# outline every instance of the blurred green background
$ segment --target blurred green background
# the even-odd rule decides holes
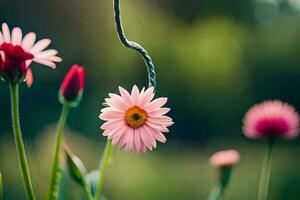
[[[169,97],[168,106],[172,108],[170,116],[174,118],[175,124],[167,135],[168,142],[153,152],[142,155],[128,154],[115,149],[110,164],[104,187],[104,194],[110,200],[160,200],[205,199],[209,191],[216,181],[217,172],[208,165],[209,156],[215,151],[234,147],[242,153],[242,161],[238,167],[226,195],[226,199],[235,200],[252,200],[256,198],[258,181],[264,150],[264,141],[250,141],[243,136],[241,129],[243,115],[250,106],[265,99],[279,99],[291,103],[300,111],[300,0],[123,0],[121,5],[125,30],[128,38],[141,43],[149,52],[153,59],[157,69],[158,81],[157,95]],[[55,124],[59,116],[61,106],[57,99],[57,95],[61,80],[73,63],[78,63],[86,66],[86,90],[80,107],[72,110],[68,122],[65,140],[91,170],[96,168],[102,152],[105,140],[99,128],[102,123],[98,118],[102,103],[108,92],[116,92],[119,85],[129,89],[135,84],[141,87],[147,85],[147,75],[143,61],[138,54],[121,46],[116,33],[113,18],[113,0],[0,0],[0,22],[6,22],[11,26],[19,26],[26,32],[33,31],[37,33],[39,38],[48,37],[52,39],[52,47],[58,50],[64,61],[54,70],[32,63],[35,80],[33,86],[29,89],[23,84],[20,95],[21,120],[34,183],[34,188],[40,199],[44,196],[48,180]],[[276,147],[271,182],[270,200],[300,200],[300,139],[292,141],[279,141]],[[0,83],[0,170],[4,176],[6,200],[24,200],[25,196],[19,173],[10,125],[10,106],[8,84]],[[65,183],[67,188],[65,199],[79,200],[84,199],[82,190],[68,178]]]

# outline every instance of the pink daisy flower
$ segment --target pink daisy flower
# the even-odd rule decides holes
[[[6,78],[10,78],[11,74],[18,74],[17,78],[22,79],[26,74],[26,82],[28,86],[31,86],[33,79],[32,72],[29,66],[32,61],[48,66],[48,67],[55,68],[56,66],[55,62],[60,62],[63,60],[57,56],[57,51],[53,49],[45,50],[49,45],[52,41],[49,39],[43,39],[35,43],[36,39],[36,34],[32,32],[26,34],[23,39],[22,31],[18,26],[12,29],[11,33],[8,26],[5,22],[2,25],[2,33],[0,30],[0,48],[1,62],[0,69],[2,74],[6,75]]]
[[[210,159],[210,164],[215,167],[231,167],[238,164],[240,160],[240,154],[235,150],[226,150],[224,151],[220,151],[213,154]]]
[[[244,120],[244,125],[243,130],[245,135],[250,138],[259,138],[265,136],[270,137],[277,136],[281,136],[285,138],[290,139],[297,137],[299,132],[299,115],[294,108],[294,107],[286,103],[284,103],[278,100],[269,100],[253,106],[246,114]]]
[[[163,133],[169,131],[167,127],[171,126],[174,123],[170,117],[164,115],[170,111],[170,108],[161,107],[167,102],[167,98],[158,98],[154,100],[154,90],[152,86],[146,90],[142,89],[140,92],[136,85],[134,86],[130,94],[123,88],[119,86],[120,95],[109,93],[110,98],[106,98],[105,100],[108,107],[101,110],[100,119],[107,121],[101,127],[104,131],[103,135],[111,139],[113,144],[117,144],[120,148],[124,148],[127,152],[133,150],[137,153],[144,153],[148,147],[149,150],[156,148],[156,140],[165,144],[166,139]]]

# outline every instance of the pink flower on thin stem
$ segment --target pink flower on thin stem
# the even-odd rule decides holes
[[[223,151],[220,151],[213,154],[210,159],[210,164],[215,167],[221,167],[219,168],[226,167],[231,167],[238,164],[240,160],[240,154],[235,150],[227,150]]]
[[[279,136],[290,139],[297,137],[299,132],[299,115],[294,108],[294,107],[286,103],[284,103],[278,100],[269,100],[253,106],[246,114],[244,120],[244,125],[243,130],[245,135],[250,138],[270,137]]]
[[[23,80],[26,75],[26,84],[30,87],[33,81],[32,72],[30,68],[30,63],[33,61],[45,65],[54,69],[56,66],[55,62],[60,62],[63,60],[57,56],[57,51],[53,49],[45,50],[49,45],[52,41],[49,39],[43,39],[35,43],[36,39],[36,34],[32,32],[28,33],[23,37],[22,30],[18,27],[13,28],[11,33],[7,24],[3,22],[2,27],[2,33],[0,30],[0,62],[1,60],[0,69],[0,75],[5,79],[14,82],[18,82]]]
[[[105,100],[108,107],[101,110],[100,119],[107,121],[101,127],[104,131],[103,135],[111,139],[113,144],[118,144],[120,148],[124,148],[127,152],[133,150],[137,153],[144,153],[148,147],[149,150],[156,148],[156,140],[165,143],[166,139],[163,133],[169,131],[167,127],[171,126],[174,123],[170,117],[165,116],[171,109],[163,107],[167,101],[167,98],[160,98],[153,100],[154,96],[154,89],[151,87],[146,90],[142,89],[140,92],[136,85],[134,86],[130,94],[123,88],[119,86],[120,95],[109,93],[110,98],[106,98]]]

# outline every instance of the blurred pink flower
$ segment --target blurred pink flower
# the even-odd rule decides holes
[[[294,107],[286,103],[284,103],[278,100],[269,100],[253,106],[246,114],[244,120],[244,125],[243,130],[245,135],[250,138],[259,138],[263,136],[281,136],[285,138],[290,139],[297,137],[299,132],[299,115],[294,108]]]
[[[8,26],[5,22],[2,25],[2,33],[0,30],[0,50],[1,64],[0,69],[1,73],[5,78],[5,74],[9,78],[11,78],[12,74],[17,74],[18,77],[14,77],[14,79],[22,79],[26,74],[26,82],[28,86],[31,86],[33,79],[32,72],[29,66],[32,61],[54,68],[56,67],[55,62],[60,62],[63,60],[57,56],[57,51],[53,49],[43,50],[48,47],[51,42],[51,39],[43,39],[35,43],[36,39],[36,34],[32,32],[26,34],[23,39],[22,30],[18,27],[13,28],[11,33]]]
[[[104,131],[103,135],[108,137],[108,139],[112,139],[112,144],[118,144],[119,147],[129,151],[133,150],[137,153],[144,153],[147,147],[150,150],[156,147],[156,140],[165,143],[166,139],[162,132],[169,132],[167,127],[172,125],[173,123],[172,119],[164,115],[171,109],[162,107],[167,102],[167,98],[160,98],[153,100],[154,96],[154,89],[151,87],[146,90],[142,89],[140,92],[136,85],[134,86],[130,94],[123,88],[119,86],[120,96],[112,93],[109,94],[110,98],[105,99],[107,105],[110,106],[101,110],[100,119],[107,121],[101,127]]]
[[[240,154],[235,150],[226,150],[224,151],[220,151],[213,154],[210,159],[210,163],[212,166],[219,167],[230,167],[235,165],[239,163],[240,159]]]

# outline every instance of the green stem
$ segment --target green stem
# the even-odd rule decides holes
[[[267,148],[266,148],[264,161],[261,173],[261,176],[259,185],[258,200],[266,200],[268,199],[268,195],[270,182],[271,169],[272,161],[272,152],[274,144],[274,139],[270,139],[268,142]]]
[[[23,180],[26,190],[28,199],[33,200],[35,200],[35,196],[33,190],[30,175],[27,159],[21,131],[19,117],[19,104],[18,93],[19,85],[17,84],[12,83],[10,84],[11,104],[12,125],[13,126],[14,138],[18,155],[20,167],[22,174]]]
[[[3,200],[3,184],[2,175],[0,172],[0,200]]]
[[[95,196],[95,200],[99,200],[101,193],[104,180],[104,177],[107,167],[111,152],[112,148],[112,142],[111,140],[107,140],[105,150],[103,154],[99,169],[100,173],[99,179],[98,186]]]
[[[51,173],[50,180],[47,193],[47,200],[53,200],[57,199],[59,190],[60,180],[60,174],[59,163],[60,151],[62,139],[63,132],[67,118],[69,111],[70,107],[66,104],[64,104],[61,113],[56,129],[56,139],[55,143],[54,152],[52,163],[52,168]]]
[[[222,184],[219,184],[217,185],[213,188],[209,194],[208,199],[209,200],[221,200],[223,199],[225,187],[222,186]]]
[[[208,196],[208,200],[217,200],[220,193],[220,185],[215,185],[217,186],[213,187]]]
[[[93,197],[90,189],[85,180],[84,179],[84,183],[83,187],[85,195],[87,199],[88,200],[93,200]]]

